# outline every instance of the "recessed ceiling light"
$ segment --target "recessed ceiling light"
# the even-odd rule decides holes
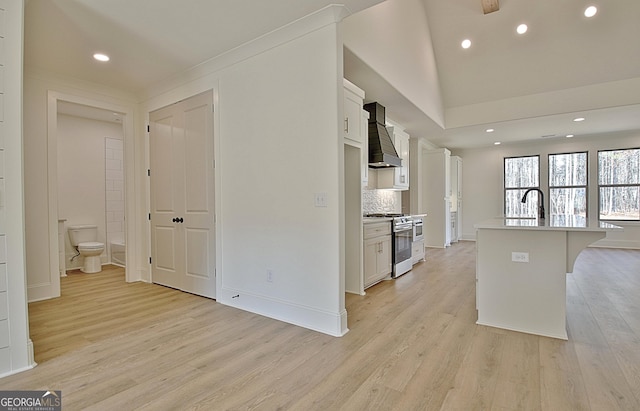
[[[580,122],[585,120],[585,118],[581,117],[577,117],[579,118],[574,118],[573,121],[576,122]]]
[[[571,138],[575,136],[572,134],[568,134],[567,133],[566,138]]]
[[[471,41],[468,39],[464,39],[461,44],[462,48],[467,49],[471,46]]]
[[[94,59],[102,62],[106,62],[110,60],[109,56],[106,55],[101,53],[95,53],[93,56]]]
[[[489,128],[485,130],[488,134],[489,133],[496,131],[492,128]]]
[[[584,12],[584,15],[589,18],[595,16],[595,15],[597,12],[597,7],[593,6],[590,6],[586,8]]]
[[[516,30],[518,34],[523,34],[527,32],[528,28],[529,27],[525,24],[521,24],[517,26]]]
[[[497,141],[493,143],[495,144],[493,145],[499,145],[502,143],[498,141]]]

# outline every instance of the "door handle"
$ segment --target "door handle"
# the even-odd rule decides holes
[[[184,219],[180,217],[181,218],[174,218],[173,217],[172,222],[177,223],[183,223],[184,221]]]

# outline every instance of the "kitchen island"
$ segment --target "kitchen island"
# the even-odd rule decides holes
[[[580,252],[589,245],[605,237],[607,231],[622,230],[617,226],[602,222],[590,222],[581,216],[553,216],[547,219],[518,219],[496,218],[475,225],[477,258],[476,265],[476,307],[478,311],[478,324],[567,340],[566,321],[566,274],[572,272],[575,261]]]

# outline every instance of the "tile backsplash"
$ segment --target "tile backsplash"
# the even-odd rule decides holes
[[[123,155],[123,139],[105,137],[105,175],[106,179],[105,183],[106,193],[106,213],[107,243],[110,244],[112,240],[124,240],[124,178]]]
[[[402,193],[401,191],[387,190],[372,190],[364,189],[362,195],[362,205],[364,214],[373,213],[402,213],[402,198],[401,200]]]

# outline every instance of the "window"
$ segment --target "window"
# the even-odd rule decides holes
[[[534,156],[504,158],[505,217],[535,218],[537,216],[538,198],[538,194],[536,191],[529,193],[526,204],[521,202],[522,197],[528,188],[539,188],[539,156]]]
[[[599,214],[601,220],[623,220],[640,221],[640,149],[624,149],[618,150],[598,151]]]
[[[562,215],[578,215],[586,218],[587,214],[587,177],[588,173],[587,160],[587,152],[576,152],[578,153],[558,154],[549,154],[549,216]]]

